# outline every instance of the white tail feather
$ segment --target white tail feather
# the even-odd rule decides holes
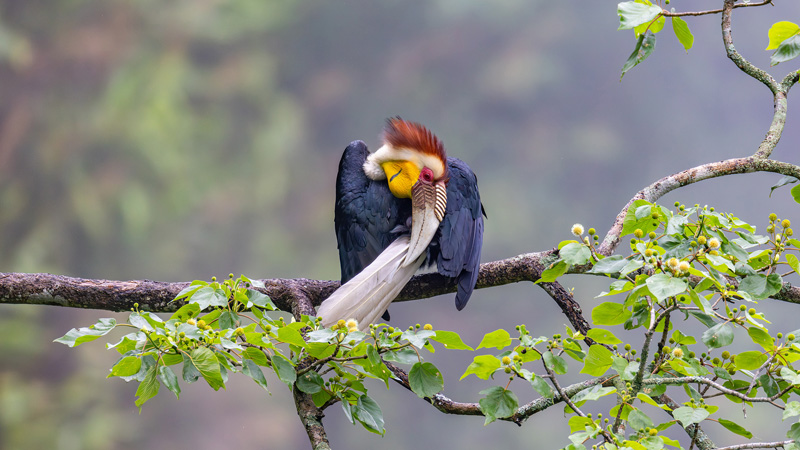
[[[409,236],[403,235],[390,244],[376,259],[353,278],[343,285],[321,304],[317,311],[317,315],[322,318],[323,326],[331,326],[341,319],[354,319],[358,321],[360,329],[364,330],[384,312],[421,265],[425,258],[424,252],[414,263],[401,267],[409,249]]]

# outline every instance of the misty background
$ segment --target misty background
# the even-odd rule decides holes
[[[0,0],[0,272],[45,272],[87,278],[185,281],[242,273],[254,278],[295,277],[336,280],[340,273],[333,224],[334,182],[340,154],[353,139],[363,139],[374,150],[386,117],[397,116],[423,123],[443,140],[449,155],[465,160],[476,173],[487,216],[482,262],[553,248],[567,238],[573,222],[596,228],[602,237],[624,204],[641,188],[664,176],[704,163],[754,154],[772,119],[772,98],[767,88],[740,72],[724,55],[718,15],[686,19],[695,37],[695,47],[686,54],[668,25],[658,34],[655,53],[620,80],[620,69],[636,43],[632,30],[617,31],[616,2],[520,0],[341,1],[287,0],[194,1]],[[232,374],[227,391],[215,392],[201,383],[184,385],[180,401],[165,389],[138,413],[134,403],[135,385],[105,377],[118,354],[103,347],[117,335],[72,349],[50,342],[70,329],[111,316],[123,321],[125,315],[54,307],[0,305],[0,449],[307,448],[308,442],[286,387],[270,376],[271,397],[244,375]],[[504,422],[483,426],[483,417],[445,416],[399,386],[372,382],[369,393],[382,407],[388,431],[383,439],[347,422],[338,404],[326,411],[325,423],[333,448],[365,449],[514,447],[555,448],[568,444],[569,430],[560,405],[534,416],[521,428]],[[460,332],[473,347],[484,333],[525,323],[534,336],[563,333],[567,321],[543,290],[526,283],[476,291],[464,312],[455,312],[453,294],[391,306],[392,324],[404,327],[418,322]],[[734,214],[764,230],[769,212],[800,222],[787,187],[767,196],[780,175],[753,174],[706,181],[667,195],[660,203],[706,204]],[[774,7],[735,9],[732,26],[737,50],[756,65],[768,68],[767,31],[776,20],[800,21],[800,2],[777,0]],[[478,401],[478,391],[504,381],[458,380],[474,356],[471,352],[441,351],[427,357],[444,371],[445,394],[457,401]],[[561,282],[574,291],[587,316],[608,281],[567,275]],[[800,132],[791,94],[786,130],[773,158],[797,164]],[[792,327],[792,310],[768,300],[760,306]],[[719,8],[723,2],[673,1],[677,10]],[[523,404],[538,396],[528,384],[511,384]],[[779,79],[798,65],[796,59],[770,70]],[[577,364],[565,380],[582,380]],[[717,442],[723,446],[733,435],[723,433]]]

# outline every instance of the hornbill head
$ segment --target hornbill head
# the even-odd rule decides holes
[[[412,221],[409,250],[402,264],[403,268],[413,263],[422,256],[433,238],[445,213],[447,197],[446,193],[447,173],[446,153],[442,142],[425,127],[417,123],[405,121],[399,118],[390,118],[387,122],[382,135],[383,145],[368,157],[364,165],[365,175],[374,180],[386,180],[393,195],[399,198],[410,198],[412,202]]]

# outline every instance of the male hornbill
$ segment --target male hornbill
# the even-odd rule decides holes
[[[462,160],[447,157],[442,142],[424,126],[397,118],[388,119],[382,135],[383,145],[371,155],[363,141],[354,141],[345,150],[340,162],[336,185],[335,224],[340,259],[342,286],[320,305],[318,313],[327,327],[341,319],[356,319],[363,330],[382,314],[388,320],[387,307],[420,266],[436,264],[439,274],[457,279],[456,309],[462,310],[469,299],[477,280],[483,235],[483,210],[474,173]]]

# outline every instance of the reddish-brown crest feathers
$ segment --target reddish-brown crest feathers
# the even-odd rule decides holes
[[[436,156],[440,159],[446,168],[446,153],[442,142],[431,132],[421,124],[413,122],[405,121],[398,117],[388,119],[383,134],[383,141],[395,148],[405,148]]]

